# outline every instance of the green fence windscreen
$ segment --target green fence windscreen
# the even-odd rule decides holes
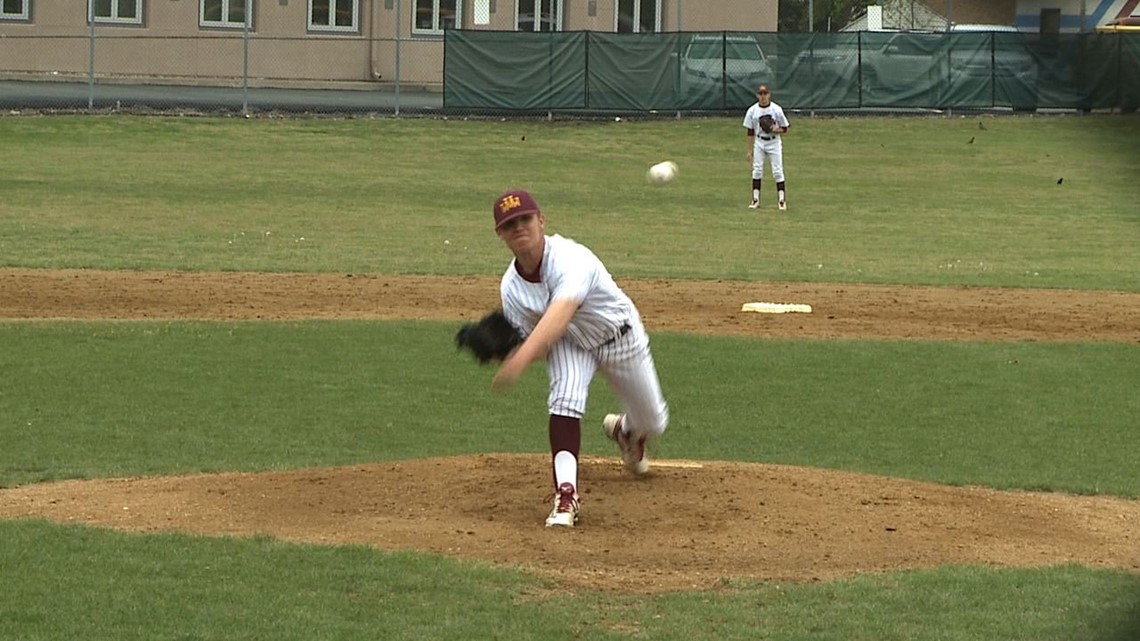
[[[753,101],[756,84],[773,84],[782,106],[793,109],[930,108],[1023,108],[1135,109],[1140,101],[1140,34],[908,33],[879,32],[798,34],[730,32],[636,33],[565,32],[536,33],[451,30],[445,34],[444,107],[449,109],[670,111],[675,110],[740,110]]]
[[[528,110],[579,109],[586,107],[584,89],[587,85],[585,32],[515,32],[453,31],[447,33],[445,45],[445,107],[449,101],[461,107]]]

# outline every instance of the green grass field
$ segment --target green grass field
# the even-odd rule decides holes
[[[943,119],[796,119],[784,145],[791,211],[777,216],[770,178],[765,187],[766,210],[750,211],[743,131],[737,118],[611,123],[557,123],[418,120],[254,120],[92,117],[0,118],[0,264],[7,267],[476,274],[497,274],[507,259],[489,224],[492,198],[507,187],[530,188],[547,211],[550,229],[591,244],[617,276],[987,286],[1140,291],[1140,162],[1137,117],[990,117]],[[1140,573],[1065,565],[1039,569],[956,567],[857,576],[833,583],[727,582],[713,589],[645,597],[572,590],[518,570],[428,555],[245,539],[133,534],[23,520],[0,521],[1,639],[621,639],[1128,640],[1140,638]],[[409,322],[5,322],[0,323],[0,487],[61,479],[338,465],[477,452],[545,451],[544,373],[534,367],[509,397],[487,395],[487,373],[455,358],[451,324]],[[959,484],[1140,497],[1140,445],[1135,437],[1140,344],[748,340],[664,334],[654,337],[654,351],[674,416],[660,456],[796,464]],[[662,189],[644,184],[645,167],[667,157],[681,164],[682,178]],[[586,421],[596,424],[611,398],[599,380]],[[584,433],[585,453],[611,453],[599,432]]]
[[[791,215],[776,217],[774,184],[766,180],[766,213],[747,210],[750,188],[743,129],[737,119],[604,123],[469,122],[402,120],[276,120],[241,122],[207,119],[37,118],[0,120],[5,157],[0,214],[0,262],[18,266],[412,273],[495,273],[502,262],[502,248],[489,226],[491,200],[508,187],[528,187],[548,212],[550,229],[587,242],[622,276],[985,285],[1140,290],[1140,255],[1132,249],[1139,222],[1136,145],[1140,122],[1133,117],[988,118],[985,132],[975,119],[799,120],[784,145]],[[643,174],[650,163],[675,158],[683,176],[665,189],[648,189]]]

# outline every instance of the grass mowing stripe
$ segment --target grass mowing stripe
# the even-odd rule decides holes
[[[495,427],[485,411],[505,415],[514,401],[489,397],[487,373],[456,354],[450,325],[418,326],[414,323],[315,322],[311,323],[142,323],[11,323],[0,326],[0,364],[20,382],[3,391],[4,435],[13,445],[2,452],[5,483],[61,477],[261,469],[400,459],[493,448],[518,451],[506,435],[542,422],[545,408],[537,403],[519,420]],[[527,379],[534,399],[544,398],[537,375]]]
[[[480,631],[493,630],[510,639],[572,638],[568,633],[544,630],[543,622],[558,618],[571,619],[570,607],[555,600],[518,609],[513,602],[519,593],[538,590],[543,583],[520,572],[436,556],[406,553],[382,553],[355,546],[327,547],[296,545],[266,538],[237,539],[192,537],[172,534],[132,535],[73,526],[59,527],[36,521],[0,522],[5,544],[0,547],[0,569],[5,577],[7,597],[0,603],[0,638],[25,640],[56,639],[160,640],[165,639],[391,639],[395,640],[480,638]]]
[[[1140,376],[1140,350],[1132,345],[854,341],[760,341],[730,338],[705,341],[677,337],[675,343],[656,338],[656,353],[667,395],[673,405],[674,425],[658,447],[665,455],[760,460],[863,471],[954,484],[978,483],[1001,488],[1029,488],[1137,496],[1140,478],[1128,461],[1140,455],[1130,424],[1140,410],[1140,400],[1128,390]]]
[[[1,397],[0,483],[7,485],[55,478],[308,467],[483,452],[546,451],[545,368],[533,366],[511,395],[490,395],[491,368],[480,368],[453,348],[454,323],[316,321],[268,323],[216,322],[0,323],[0,369],[9,381]],[[749,340],[664,334],[653,336],[655,355],[672,412],[672,426],[656,446],[657,456],[773,462],[846,469],[947,483],[1136,495],[1140,482],[1140,446],[1132,435],[1140,404],[1131,387],[1140,377],[1140,346],[1089,344]],[[585,426],[592,426],[616,406],[603,382],[595,381]],[[613,446],[595,429],[584,429],[583,452],[610,454]]]
[[[550,230],[585,241],[621,276],[1140,290],[1140,253],[1133,251],[1140,189],[1133,177],[1140,169],[1136,155],[1120,141],[1135,140],[1140,119],[1106,116],[1071,118],[992,118],[983,133],[973,119],[859,118],[856,137],[849,119],[798,119],[785,141],[790,210],[784,215],[773,212],[774,190],[767,180],[762,211],[746,209],[750,194],[740,118],[612,123],[466,122],[426,120],[278,120],[99,118],[0,118],[6,161],[0,205],[0,263],[7,266],[458,274],[499,272],[507,255],[488,225],[491,199],[508,187],[529,187],[548,213]],[[681,178],[665,188],[650,187],[643,178],[646,167],[668,157],[680,162]],[[448,189],[425,189],[441,167],[463,167],[448,174]]]
[[[782,639],[865,641],[925,639],[1011,641],[1126,641],[1139,619],[1140,578],[1133,574],[1067,566],[1048,569],[997,569],[969,566],[862,576],[824,584],[725,582],[713,590],[641,597],[558,590],[532,576],[517,571],[433,556],[382,552],[359,547],[320,547],[263,539],[205,538],[171,534],[137,535],[25,520],[0,522],[0,572],[5,578],[6,598],[0,602],[0,637],[33,641],[67,638],[157,641],[192,638],[259,639],[430,639],[489,638],[526,641],[532,639],[647,639],[657,641]]]
[[[843,581],[816,585],[770,583],[733,585],[722,594],[664,596],[654,606],[660,618],[646,617],[644,634],[655,639],[681,640],[687,638],[861,641],[936,639],[941,641],[1014,640],[1036,641],[1082,639],[1097,641],[1125,641],[1140,618],[1140,576],[1069,566],[1047,569],[996,569],[962,565],[931,570],[857,576]],[[662,628],[680,622],[684,627],[666,631]]]

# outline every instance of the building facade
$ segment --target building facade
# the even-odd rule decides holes
[[[1023,32],[1052,34],[1063,33],[1088,33],[1119,18],[1140,15],[1140,0],[881,0],[871,9],[856,16],[842,31],[884,30],[907,31],[940,31],[949,29],[953,25],[991,25],[997,27],[1014,27]]]
[[[610,33],[729,30],[767,32],[776,31],[778,0],[472,0],[85,0],[3,0],[0,4],[0,74],[9,78],[51,78],[93,74],[102,80],[212,84],[248,77],[251,85],[284,86],[297,83],[404,83],[431,88],[442,83],[444,31],[453,28],[510,31],[598,31]]]
[[[1107,24],[1117,19],[1140,15],[1140,0],[1019,0],[1017,7],[1016,26],[1022,31],[1037,33],[1085,33],[1095,31],[1096,27]]]

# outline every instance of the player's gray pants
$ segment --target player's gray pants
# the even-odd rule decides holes
[[[624,407],[626,429],[631,432],[640,432],[654,438],[664,432],[668,423],[668,407],[664,399],[649,346],[649,339],[639,319],[634,319],[628,332],[616,340],[591,350],[584,349],[565,336],[552,347],[547,357],[550,385],[548,403],[550,414],[582,418],[585,413],[590,382],[599,370]]]

